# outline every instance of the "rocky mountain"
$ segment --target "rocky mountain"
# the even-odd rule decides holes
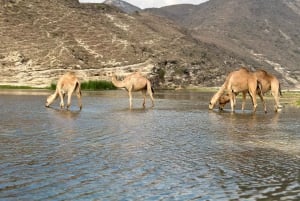
[[[67,71],[75,71],[83,81],[92,80],[110,80],[112,71],[121,76],[139,70],[150,78],[155,87],[218,86],[223,82],[227,73],[241,65],[252,66],[264,65],[271,68],[268,64],[224,49],[212,44],[194,39],[187,30],[164,18],[144,12],[125,13],[117,8],[106,4],[81,4],[76,0],[50,0],[46,1],[38,0],[27,1],[23,0],[0,0],[0,85],[22,85],[38,87],[48,86],[61,75]]]
[[[109,5],[114,6],[125,12],[130,14],[131,13],[137,12],[143,10],[141,9],[140,8],[126,2],[127,1],[117,0],[106,0],[102,3]]]
[[[281,75],[287,81],[289,86],[295,86],[299,88],[300,74],[300,0],[211,0],[207,2],[199,5],[177,5],[154,9],[148,9],[147,11],[153,14],[164,16],[176,22],[191,31],[192,36],[204,42],[215,44],[217,46],[233,52],[244,57],[267,63],[273,67],[273,72]]]

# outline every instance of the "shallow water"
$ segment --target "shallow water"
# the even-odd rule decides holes
[[[223,113],[216,110],[208,111],[208,103],[212,93],[175,91],[163,91],[155,94],[155,108],[150,108],[150,102],[147,98],[147,109],[141,107],[142,100],[139,94],[135,94],[133,109],[129,111],[127,93],[123,91],[84,93],[82,112],[77,109],[75,95],[70,111],[60,110],[58,101],[49,108],[44,107],[45,96],[49,92],[16,95],[9,93],[0,95],[0,200],[300,200],[300,125],[299,120],[300,112],[298,108],[286,105],[280,113],[273,113],[272,108],[273,100],[267,100],[269,113],[264,114],[260,103],[257,114],[252,114],[250,105],[248,111],[242,112],[238,110],[233,115],[227,108]]]

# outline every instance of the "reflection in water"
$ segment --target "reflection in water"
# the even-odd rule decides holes
[[[237,110],[234,114],[226,110],[221,112],[217,110],[210,111],[206,108],[211,94],[194,92],[156,92],[156,106],[152,108],[138,108],[128,109],[128,99],[121,90],[86,94],[83,100],[85,106],[82,111],[64,110],[44,107],[45,95],[26,95],[18,96],[1,94],[0,105],[1,114],[5,114],[0,117],[0,199],[7,200],[175,200],[298,200],[300,191],[299,179],[300,149],[299,123],[293,123],[300,117],[299,109],[286,107],[279,113],[270,112],[265,115],[262,110],[254,114],[249,110],[244,112]],[[140,102],[138,97],[135,101]]]
[[[47,107],[46,109],[49,110],[49,114],[52,109],[53,112],[49,115],[54,115],[52,116],[60,118],[65,119],[76,119],[80,113],[82,111],[80,110],[76,111],[61,109],[59,109],[51,107]]]

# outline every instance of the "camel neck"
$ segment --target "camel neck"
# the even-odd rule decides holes
[[[112,82],[115,87],[120,88],[124,87],[124,85],[122,81],[118,81],[116,78],[116,76],[113,76],[112,78]]]

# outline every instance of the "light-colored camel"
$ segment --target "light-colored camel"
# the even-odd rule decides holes
[[[128,91],[129,97],[129,105],[131,109],[132,107],[132,92],[141,91],[143,95],[144,100],[143,101],[143,107],[145,107],[146,92],[147,93],[148,93],[151,99],[152,103],[152,108],[154,105],[154,101],[152,93],[153,94],[154,93],[153,89],[149,80],[143,76],[142,76],[140,72],[136,72],[127,76],[124,80],[120,81],[119,82],[114,74],[112,77],[112,82],[115,87],[120,88],[124,88]]]
[[[212,97],[210,102],[209,105],[209,109],[213,109],[215,105],[224,92],[227,91],[230,100],[231,106],[231,111],[233,112],[235,108],[236,102],[236,95],[241,92],[249,92],[250,95],[252,99],[253,107],[253,111],[255,112],[256,111],[257,103],[256,99],[257,89],[260,84],[256,76],[246,68],[239,68],[241,69],[232,72],[227,76],[225,81],[224,83],[216,94]]]
[[[276,113],[280,107],[282,107],[279,102],[279,96],[282,95],[281,92],[280,84],[277,78],[273,75],[263,70],[258,70],[254,72],[254,73],[261,84],[261,90],[262,94],[258,89],[257,93],[259,96],[263,95],[269,91],[271,90],[271,93],[274,98],[275,102],[274,108]],[[219,99],[219,108],[222,110],[226,104],[227,103],[230,101],[230,98],[228,94],[224,95],[222,95]],[[246,92],[243,92],[243,99],[242,106],[242,110],[244,110],[245,106],[246,96]],[[265,101],[263,101],[265,113],[267,110]]]
[[[77,92],[76,93],[78,100],[78,104],[80,108],[80,110],[82,109],[81,94],[81,88],[80,83],[77,77],[74,73],[70,72],[67,73],[60,77],[57,83],[55,93],[54,93],[47,98],[45,107],[49,107],[58,97],[59,95],[60,99],[60,107],[63,108],[64,108],[64,97],[67,92],[68,97],[67,106],[67,110],[71,104],[71,99],[73,92]]]

